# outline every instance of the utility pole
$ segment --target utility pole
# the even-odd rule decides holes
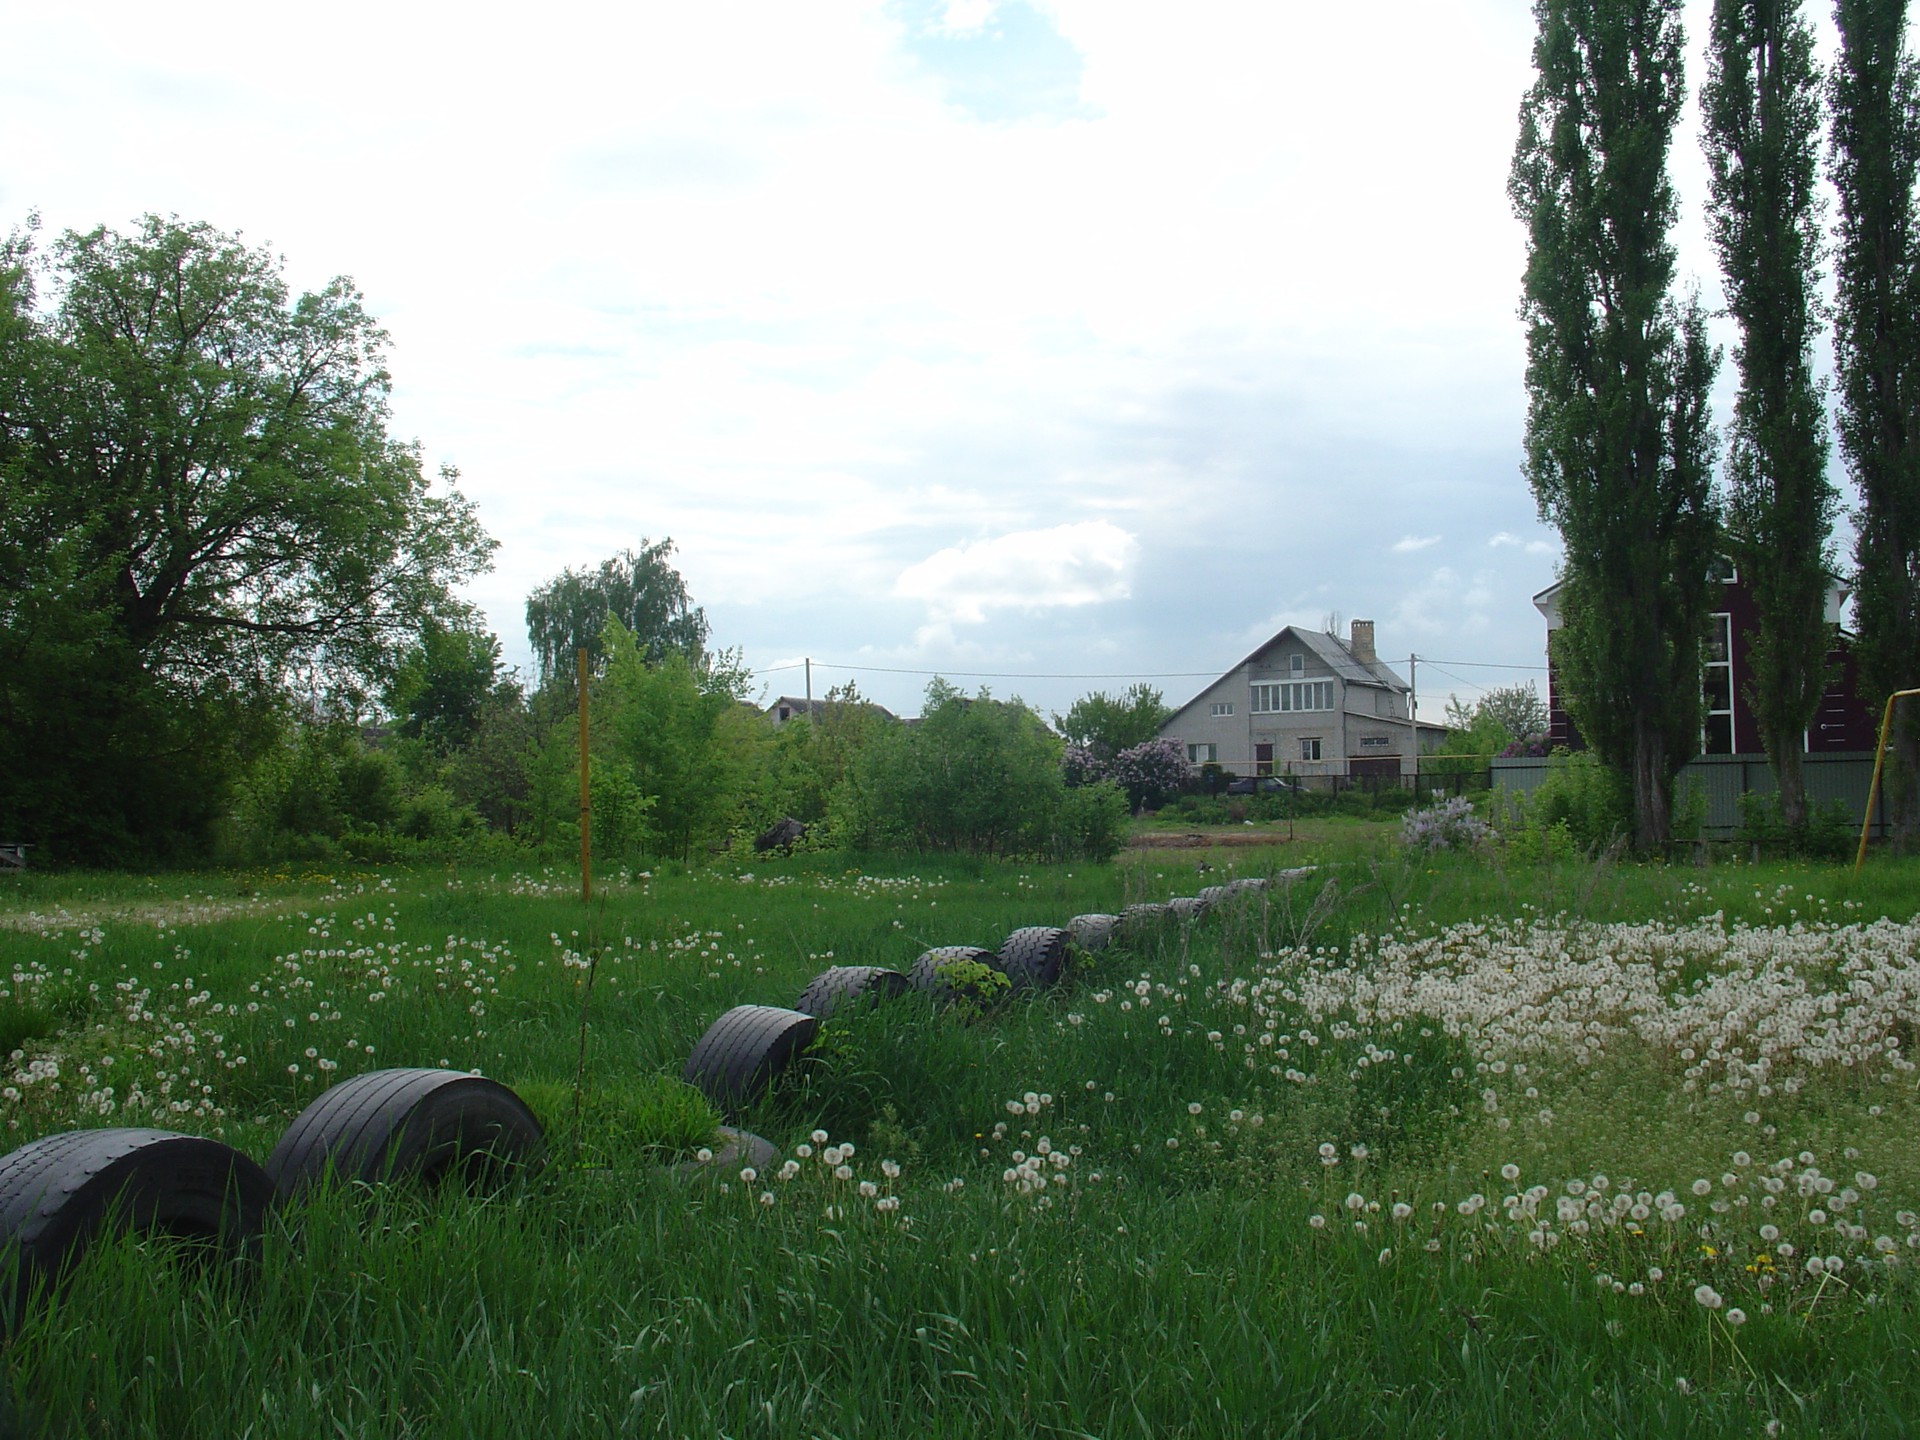
[[[1410,652],[1409,663],[1410,691],[1409,696],[1409,724],[1413,769],[1413,793],[1415,807],[1420,804],[1420,790],[1419,785],[1421,746],[1417,715],[1417,654]]]
[[[579,764],[579,823],[581,894],[583,904],[591,901],[590,858],[589,718],[588,699],[588,661],[586,648],[578,648],[576,652],[576,670],[578,689]]]
[[[805,668],[805,695],[809,724],[813,718],[813,696],[811,678],[811,657],[806,657],[804,662]]]

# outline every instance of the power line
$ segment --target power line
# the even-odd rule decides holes
[[[815,659],[815,667],[854,672],[961,678],[1106,680],[1196,678],[1219,678],[1224,672],[1214,670],[1178,672],[1161,671],[1089,672],[987,672],[921,668],[850,665]],[[1476,668],[1547,673],[1546,665],[1519,665],[1510,663],[1449,660],[1436,661],[1420,655],[1418,663],[1438,668],[1448,665]],[[758,667],[755,674],[770,674],[803,668],[804,662],[793,662],[785,665]],[[1450,676],[1462,684],[1474,684],[1457,676]]]
[[[1111,680],[1151,678],[1216,678],[1221,672],[1215,671],[1181,672],[982,672],[941,669],[844,665],[822,660],[814,660],[814,667],[858,672],[966,678]],[[757,675],[802,668],[803,661],[785,665],[764,667],[755,671]]]

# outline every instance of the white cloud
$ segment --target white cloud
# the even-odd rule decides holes
[[[1413,553],[1427,548],[1438,543],[1442,537],[1437,535],[1424,537],[1409,535],[1404,537],[1392,546],[1394,553]]]
[[[894,595],[924,601],[936,625],[983,622],[994,608],[1031,610],[1080,606],[1124,599],[1131,595],[1131,577],[1141,549],[1134,535],[1105,520],[1062,524],[1048,529],[1013,532],[989,540],[965,542],[939,551],[902,571],[894,586]]]
[[[1532,555],[1554,555],[1559,553],[1559,547],[1549,541],[1542,539],[1527,541],[1509,531],[1500,531],[1491,537],[1488,542],[1489,548],[1519,547],[1527,554]]]

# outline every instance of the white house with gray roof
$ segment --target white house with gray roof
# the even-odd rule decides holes
[[[1347,641],[1329,633],[1291,626],[1280,631],[1173,714],[1159,733],[1180,743],[1195,769],[1210,762],[1235,775],[1283,774],[1305,777],[1397,776],[1411,772],[1416,743],[1430,751],[1446,733],[1444,727],[1415,724],[1410,714],[1410,685],[1376,657],[1373,621],[1354,620]]]

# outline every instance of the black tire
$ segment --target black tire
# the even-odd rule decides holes
[[[537,1166],[545,1152],[545,1136],[539,1121],[517,1095],[496,1081],[458,1071],[402,1068],[373,1071],[349,1079],[322,1093],[293,1121],[268,1159],[266,1169],[282,1202],[333,1175],[343,1181],[376,1184],[398,1179],[416,1179],[431,1186],[456,1173],[470,1184],[496,1182],[513,1168]]]
[[[896,998],[911,986],[908,977],[900,972],[877,966],[836,966],[814,977],[801,993],[794,1008],[798,1011],[824,1021],[842,1008],[850,1008],[859,1003],[870,1006],[884,999]]]
[[[998,996],[998,990],[991,993],[973,986],[955,985],[943,968],[955,962],[974,962],[998,971],[1000,962],[994,952],[976,947],[960,946],[944,946],[924,951],[909,968],[909,980],[915,990],[928,996],[937,1007],[944,1007],[958,1001],[968,1001],[978,1006],[990,1005]]]
[[[813,1041],[819,1021],[801,1011],[761,1005],[739,1005],[717,1018],[696,1044],[684,1068],[683,1080],[701,1090],[723,1115],[732,1116],[763,1095],[797,1055]]]
[[[8,1276],[6,1325],[9,1330],[36,1290],[56,1283],[99,1235],[140,1231],[204,1244],[224,1258],[252,1257],[273,1196],[272,1181],[255,1161],[222,1142],[153,1129],[111,1128],[60,1133],[36,1140],[0,1159],[0,1271]]]
[[[1135,935],[1157,929],[1167,920],[1168,908],[1164,903],[1149,902],[1129,905],[1122,912],[1120,929],[1124,933]]]
[[[1007,975],[1013,989],[1047,989],[1057,984],[1063,975],[1069,954],[1071,934],[1064,928],[1037,926],[1019,929],[1009,934],[997,953],[996,967]]]
[[[1067,928],[1074,942],[1082,948],[1090,952],[1096,952],[1104,948],[1113,938],[1120,924],[1120,916],[1103,913],[1091,913],[1073,917],[1068,923]]]

